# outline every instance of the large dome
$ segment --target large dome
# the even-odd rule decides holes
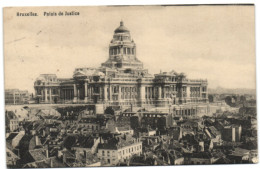
[[[117,33],[121,33],[130,32],[124,25],[123,21],[121,21],[120,24],[120,26],[113,32]]]

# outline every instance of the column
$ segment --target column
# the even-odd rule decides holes
[[[108,89],[106,85],[104,87],[104,101],[107,101],[107,89]]]
[[[15,91],[13,94],[14,106],[16,103],[15,93]]]
[[[45,88],[45,103],[49,102],[48,101],[47,94],[47,88]]]
[[[109,96],[111,102],[112,100],[112,86],[110,84],[109,91],[109,95],[110,97]]]
[[[52,88],[49,88],[49,91],[50,103],[52,103]]]
[[[44,93],[43,88],[41,88],[41,100],[43,101],[44,100],[43,93],[43,91]]]
[[[200,98],[202,98],[202,86],[199,87],[200,91],[199,89],[200,94]]]
[[[158,89],[155,87],[153,87],[153,95],[154,97],[152,98],[156,98],[157,94],[156,95],[156,91],[159,91],[155,89]]]
[[[64,89],[63,92],[63,96],[64,102],[66,99],[66,95],[67,97],[66,93],[66,89]]]
[[[146,100],[145,99],[145,86],[141,85],[139,88],[139,97],[141,98],[138,98],[142,101]]]
[[[73,101],[74,103],[77,102],[77,89],[76,84],[72,85],[74,86],[74,97]]]
[[[121,101],[121,88],[122,87],[118,86],[118,101]]]
[[[81,101],[80,100],[80,89],[77,88],[77,100]]]
[[[208,93],[207,86],[205,86],[206,98],[206,102],[208,102]]]
[[[165,86],[163,86],[162,89],[162,98],[165,98]]]
[[[161,86],[159,86],[158,89],[158,99],[161,99],[162,91]]]
[[[120,47],[120,54],[123,55],[123,47]]]
[[[102,95],[103,91],[102,89],[104,88],[101,86],[99,86],[99,100],[102,101],[103,99],[103,93]]]
[[[187,98],[190,99],[190,86],[187,86],[186,90]]]
[[[84,102],[87,102],[88,100],[88,85],[86,80],[85,82],[85,86],[84,84],[85,90],[85,95]]]
[[[183,86],[181,86],[180,89],[180,102],[182,105],[183,101]]]
[[[93,99],[92,95],[93,97],[92,87],[90,85],[89,94],[89,99],[93,100],[91,99]]]

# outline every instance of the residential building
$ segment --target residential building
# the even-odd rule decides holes
[[[27,90],[11,89],[6,89],[5,92],[5,104],[8,105],[12,105],[27,104],[29,103],[30,97],[29,92]]]
[[[101,164],[104,165],[108,165],[112,166],[116,165],[120,162],[126,162],[135,154],[139,155],[142,154],[142,143],[139,138],[136,138],[129,134],[130,135],[122,135],[116,136],[110,139],[106,140],[98,145],[98,156],[101,160]]]

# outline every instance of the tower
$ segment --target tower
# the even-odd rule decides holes
[[[130,32],[124,25],[123,21],[121,21],[119,27],[115,29],[113,37],[109,45],[109,58],[106,62],[101,65],[105,67],[116,68],[131,68],[135,69],[137,68],[142,69],[143,67],[143,63],[139,61],[136,57],[136,45],[131,37]]]

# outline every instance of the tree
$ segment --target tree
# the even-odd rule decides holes
[[[107,108],[104,113],[107,114],[114,115],[115,113],[114,109],[111,107],[107,107]]]
[[[241,97],[240,95],[240,102],[243,103],[246,101],[246,97],[242,95]]]
[[[232,107],[235,107],[236,106],[236,98],[237,100],[236,96],[227,96],[225,99],[226,104]],[[233,102],[234,100],[235,102]]]
[[[210,103],[214,102],[214,99],[213,95],[208,95],[208,98]]]

